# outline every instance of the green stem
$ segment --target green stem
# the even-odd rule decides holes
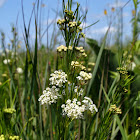
[[[80,136],[81,126],[81,120],[79,120],[79,124],[78,135],[78,140],[80,140]]]
[[[51,111],[51,107],[49,105],[48,109],[49,107],[49,115],[50,127],[50,132],[51,140],[53,140],[53,135],[52,124],[52,120]]]

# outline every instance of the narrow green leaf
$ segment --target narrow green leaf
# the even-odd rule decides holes
[[[113,133],[111,137],[111,140],[115,140],[114,139],[117,134],[119,130],[119,125]],[[130,109],[128,109],[121,121],[121,125],[123,123]]]
[[[122,125],[120,120],[118,116],[119,115],[115,115],[116,120],[118,124],[119,128],[123,138],[123,140],[127,140],[127,137]]]
[[[3,83],[2,84],[1,86],[0,84],[0,88],[1,88],[7,84],[10,80],[9,78],[8,80],[7,80]]]
[[[109,104],[110,104],[110,100],[103,86],[101,84],[101,86],[103,90],[103,92]]]
[[[99,22],[99,20],[90,25],[82,29],[84,29],[88,28],[94,25]]]
[[[18,91],[18,87],[17,86],[16,91],[14,95],[14,99],[13,97],[11,108],[13,108],[15,101]]]
[[[93,73],[92,74],[92,79],[90,80],[89,85],[87,91],[87,95],[89,95],[90,90],[95,77],[97,72],[100,61],[104,47],[105,47],[107,35],[109,31],[110,27],[109,27],[107,31],[103,40],[103,42],[99,51],[99,54],[98,54],[96,62]],[[87,38],[87,42],[88,44],[88,40]]]

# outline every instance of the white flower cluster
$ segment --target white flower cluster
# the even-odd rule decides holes
[[[43,92],[43,93],[38,100],[39,101],[41,102],[41,105],[46,104],[51,105],[52,103],[56,103],[56,100],[59,98],[61,98],[61,94],[60,96],[58,92],[60,90],[54,86],[52,86],[52,88],[47,87]]]
[[[76,77],[78,80],[85,83],[92,78],[92,74],[91,73],[87,73],[83,71],[81,71],[80,74],[80,76]]]
[[[76,50],[81,53],[82,56],[87,57],[87,53],[86,55],[85,51],[83,47],[75,47]],[[82,32],[81,34],[84,36],[84,34]]]
[[[83,95],[84,89],[80,88],[80,90],[78,86],[75,86],[74,91],[78,96],[79,96]]]
[[[83,113],[85,110],[85,106],[80,104],[82,103],[79,101],[78,102],[76,98],[74,98],[72,102],[69,98],[66,102],[66,105],[64,104],[61,105],[62,111],[62,115],[66,115],[70,118],[74,118],[72,119],[76,118],[75,119],[83,118]]]
[[[64,45],[60,45],[62,46],[57,47],[57,51],[59,52],[64,51],[66,52],[67,51],[67,47],[64,46]]]
[[[72,67],[75,68],[79,68],[83,70],[86,70],[86,67],[81,64],[77,61],[72,61],[71,64]]]
[[[97,110],[95,103],[94,105],[93,102],[89,97],[84,97],[84,100],[81,102],[79,101],[75,98],[71,101],[69,98],[66,102],[66,104],[62,104],[61,106],[62,110],[62,115],[66,115],[70,118],[75,119],[83,119],[83,115],[84,111],[89,110],[90,110],[91,113],[95,112],[94,111],[98,112],[98,108]]]
[[[11,62],[11,60],[10,59],[6,59],[2,61],[4,62],[2,63],[7,64]]]
[[[60,71],[56,71],[50,75],[51,77],[50,79],[49,77],[50,83],[50,85],[59,86],[57,87],[62,87],[64,83],[65,84],[67,81],[67,74],[64,74],[66,73],[61,71],[63,70],[58,70]]]
[[[84,100],[82,102],[84,103],[85,107],[86,110],[90,110],[92,114],[94,111],[98,112],[98,108],[97,110],[95,103],[94,105],[93,102],[89,97],[84,97]]]
[[[52,88],[47,87],[43,92],[43,93],[38,100],[39,102],[40,100],[41,104],[46,104],[51,105],[52,103],[56,103],[58,98],[60,98],[63,96],[59,94],[59,87],[65,87],[63,84],[67,82],[67,74],[64,74],[66,73],[61,71],[63,70],[58,70],[60,71],[56,71],[50,75],[52,77],[48,80],[50,80],[50,86],[51,84]],[[62,94],[65,95],[65,91],[63,88]]]

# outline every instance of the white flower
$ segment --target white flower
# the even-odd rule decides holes
[[[83,95],[84,89],[81,88],[78,94],[78,96],[79,96]]]
[[[76,103],[77,101],[77,99],[75,97],[72,102],[72,103]]]
[[[79,81],[82,81],[84,79],[80,76],[76,77]]]
[[[79,96],[83,95],[84,89],[81,88],[81,90],[77,85],[76,87],[75,85],[74,92]]]
[[[68,104],[72,103],[71,102],[71,100],[69,99],[65,102]]]
[[[17,69],[17,73],[22,74],[23,72],[22,68],[18,67]]]
[[[78,86],[75,86],[74,91],[76,94],[78,91]]]
[[[2,63],[7,64],[11,62],[10,59],[6,59],[2,61],[4,62]]]
[[[80,105],[81,105],[81,102],[78,101],[77,104]]]
[[[137,65],[133,62],[131,63],[132,67],[132,72],[136,66]]]
[[[65,108],[65,104],[63,104],[62,103],[61,108]]]

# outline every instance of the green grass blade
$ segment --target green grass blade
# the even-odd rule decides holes
[[[87,96],[88,96],[93,82],[97,72],[99,65],[102,54],[104,48],[106,44],[106,39],[108,34],[109,28],[108,29],[106,33],[102,44],[98,55],[97,58],[96,62],[93,73],[92,74],[92,78],[89,83],[89,85],[87,91]],[[88,40],[87,38],[87,42],[88,44]]]
[[[6,80],[1,86],[0,84],[0,89],[6,85],[10,80],[9,78],[8,80]]]
[[[99,22],[99,20],[90,25],[82,29],[84,29],[88,28],[94,25]]]
[[[14,106],[15,100],[18,92],[18,88],[17,86],[16,91],[13,98],[11,108],[15,107]]]
[[[110,100],[103,86],[101,84],[103,91],[103,92],[105,96],[107,101],[108,101],[108,102],[110,106]]]
[[[122,125],[120,120],[118,116],[119,115],[115,115],[116,121],[117,122],[121,133],[123,138],[123,140],[127,140],[127,137]]]

